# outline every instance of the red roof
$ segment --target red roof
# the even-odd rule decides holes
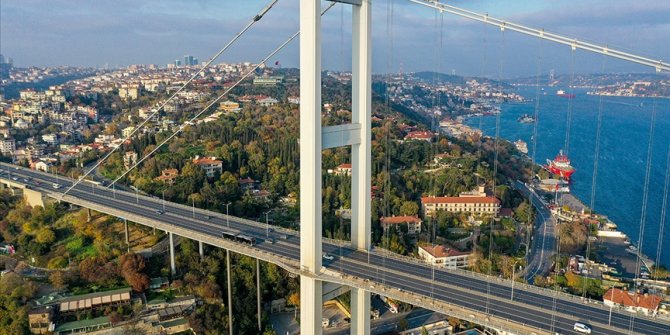
[[[390,217],[385,217],[381,218],[381,223],[385,225],[390,224],[412,223],[420,223],[421,219],[416,216],[394,216]]]
[[[628,291],[624,291],[616,288],[612,288],[604,294],[603,299],[628,307],[638,307],[647,309],[651,311],[656,310],[659,306],[662,299],[658,296],[654,295],[646,294],[633,293]]]
[[[242,184],[252,184],[257,182],[255,180],[248,177],[247,178],[241,179],[240,179],[239,183]]]
[[[352,169],[352,164],[348,163],[343,163],[345,164],[339,164],[341,165],[337,166],[337,169]]]
[[[513,212],[511,208],[500,208],[498,215],[501,217],[511,217],[513,214]]]
[[[421,200],[423,204],[432,203],[489,203],[500,204],[500,200],[494,197],[422,197]]]
[[[196,164],[201,165],[218,164],[222,164],[222,162],[221,160],[217,160],[213,158],[200,158],[198,159],[193,159],[193,163]]]
[[[431,132],[427,131],[412,131],[405,136],[406,139],[430,139],[434,136],[433,135]]]
[[[450,257],[468,255],[472,252],[464,252],[442,245],[438,245],[436,246],[419,246],[434,257],[437,258]]]

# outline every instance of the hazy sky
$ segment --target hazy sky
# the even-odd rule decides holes
[[[163,65],[189,54],[205,61],[220,48],[270,0],[145,0],[0,0],[0,53],[13,58],[16,66],[45,66],[64,65],[87,66],[111,66],[147,63]],[[445,14],[442,18],[433,10],[402,0],[373,0],[373,63],[375,72],[433,70],[468,75],[481,75],[511,77],[537,74],[538,63],[544,73],[552,68],[558,73],[569,73],[572,56],[569,47],[555,45],[508,31],[503,34],[498,28]],[[448,3],[506,20],[636,52],[654,59],[670,60],[670,1],[666,0],[522,0],[455,0]],[[299,0],[280,0],[274,9],[220,59],[225,62],[258,61],[298,29]],[[328,69],[350,69],[351,10],[347,6],[337,5],[323,18],[323,66]],[[604,64],[606,71],[650,72],[650,69],[614,60],[603,61],[603,57],[579,51],[574,54],[575,72],[598,72]],[[286,67],[296,67],[298,63],[298,43],[294,42],[274,58]],[[440,44],[441,24],[443,36]]]

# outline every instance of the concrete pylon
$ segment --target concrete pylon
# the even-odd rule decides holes
[[[360,143],[352,145],[352,198],[351,237],[352,245],[359,250],[369,252],[371,244],[371,118],[372,114],[371,105],[371,0],[362,0],[360,7],[354,5],[352,9],[352,123],[360,124]],[[362,289],[351,288],[351,334],[361,335],[370,333],[370,293]]]
[[[322,210],[321,141],[321,41],[320,37],[321,23],[321,5],[319,0],[300,0],[300,141],[300,261],[301,271],[317,274],[321,270],[322,246]],[[307,334],[318,335],[322,334],[322,283],[309,275],[301,275],[300,282],[300,324],[301,334]]]
[[[176,275],[175,254],[174,243],[173,234],[172,232],[168,232],[169,236],[169,245],[170,263],[171,275],[174,276]]]

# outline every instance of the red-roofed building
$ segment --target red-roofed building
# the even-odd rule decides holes
[[[409,132],[405,137],[405,140],[423,140],[429,142],[431,142],[434,134],[428,131],[411,131],[413,132]]]
[[[421,229],[422,220],[417,216],[394,216],[390,217],[381,217],[381,224],[385,232],[389,227],[394,226],[398,230],[400,225],[407,225],[408,229],[408,234],[416,234],[420,233]]]
[[[171,185],[175,180],[178,177],[179,173],[177,169],[165,169],[161,171],[161,176],[156,177],[155,180],[160,181],[167,183]]]
[[[487,215],[496,216],[500,208],[500,202],[496,197],[482,196],[465,196],[461,197],[422,197],[422,210],[425,217],[432,216],[435,212],[440,210],[455,213],[461,212],[482,215]]]
[[[333,172],[335,175],[346,176],[350,176],[352,172],[352,164],[348,163],[343,163],[345,164],[341,164],[335,168]]]
[[[440,266],[448,268],[462,268],[470,266],[473,261],[472,252],[463,252],[444,245],[439,245],[435,246],[419,246],[418,250],[419,252],[419,256],[427,262]]]
[[[498,217],[505,218],[511,218],[513,215],[513,210],[510,208],[500,208],[498,213]]]
[[[240,188],[242,192],[252,191],[252,192],[257,189],[258,185],[258,181],[255,180],[251,178],[247,177],[248,178],[241,179],[239,180]]]
[[[201,158],[197,155],[192,162],[197,165],[201,167],[205,172],[208,178],[214,177],[215,173],[222,173],[222,161],[218,160],[214,157],[209,157]]]
[[[643,294],[626,291],[616,288],[612,288],[605,293],[603,297],[605,306],[611,306],[622,307],[631,312],[641,312],[647,315],[655,315],[662,300],[662,298],[658,296],[645,293]]]

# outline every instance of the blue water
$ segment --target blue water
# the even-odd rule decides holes
[[[642,251],[651,258],[655,260],[658,245],[667,157],[670,146],[670,99],[614,97],[603,97],[602,120],[599,161],[594,206],[595,211],[606,215],[618,225],[619,229],[628,235],[634,244],[638,244],[642,210],[644,184],[651,120],[655,107],[656,117],[646,221],[642,243]],[[592,179],[594,164],[597,125],[600,97],[587,95],[585,90],[575,90],[576,98],[572,99],[572,113],[568,153],[575,171],[572,178],[571,191],[589,207],[591,202]],[[560,149],[565,149],[565,143],[569,100],[555,95],[556,88],[544,88],[548,95],[540,95],[536,161],[544,164],[548,158],[553,159]],[[535,101],[524,104],[508,104],[501,106],[500,136],[511,141],[522,139],[528,143],[529,153],[532,156],[532,144],[533,124],[522,124],[516,121],[523,113],[534,114]],[[661,248],[661,264],[670,266],[670,213],[667,213]],[[464,123],[477,128],[481,123],[484,134],[495,135],[495,115],[467,119]],[[520,88],[518,93],[530,99],[535,99],[536,89],[532,87]]]

